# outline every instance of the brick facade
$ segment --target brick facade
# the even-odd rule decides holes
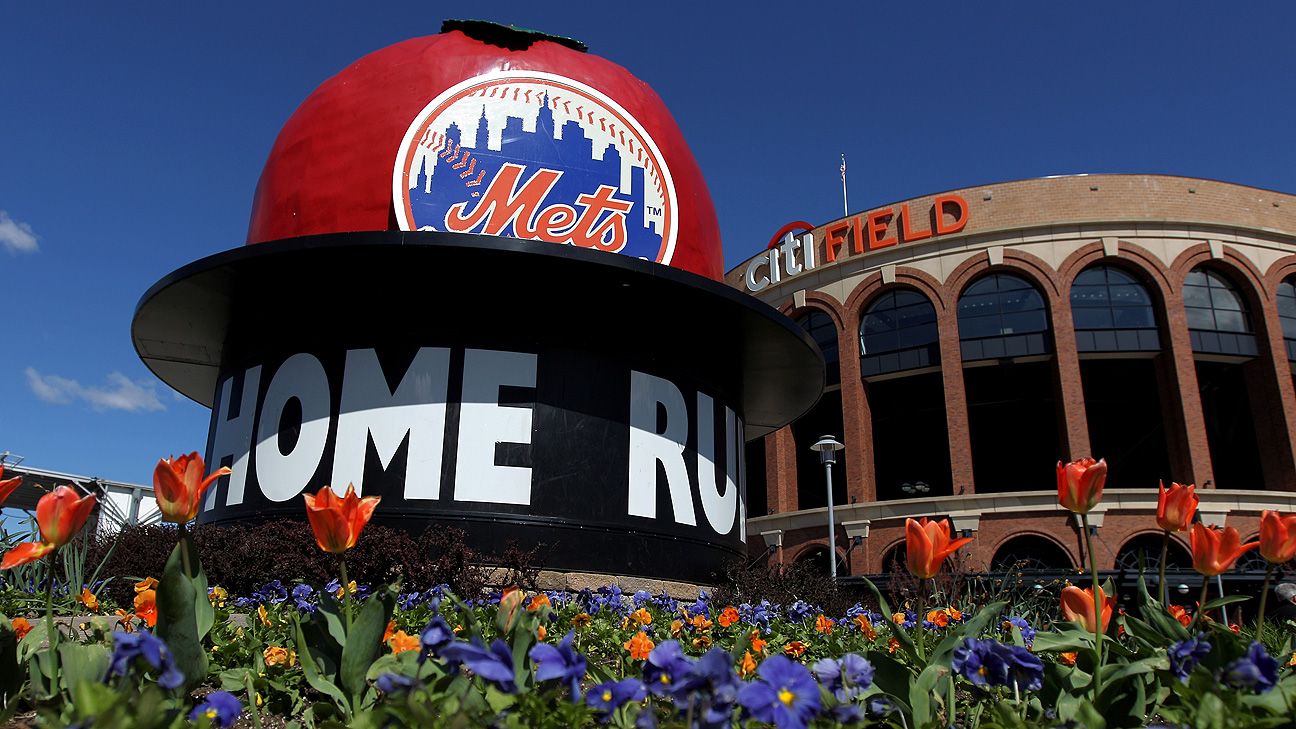
[[[1258,354],[1242,365],[1261,458],[1262,483],[1224,485],[1233,488],[1296,493],[1296,392],[1277,308],[1277,287],[1296,272],[1296,196],[1214,181],[1154,175],[1095,175],[1018,181],[954,191],[968,203],[967,224],[961,231],[867,251],[854,250],[873,211],[866,211],[813,229],[817,268],[769,285],[755,295],[793,317],[813,308],[828,313],[839,327],[844,442],[848,449],[847,488],[852,501],[874,502],[878,494],[871,447],[873,419],[860,371],[859,321],[871,301],[897,286],[919,291],[932,303],[936,313],[951,470],[955,493],[976,494],[963,367],[949,364],[962,362],[957,313],[959,295],[974,281],[992,271],[1009,271],[1031,282],[1047,302],[1052,352],[1048,359],[1055,388],[1061,457],[1090,456],[1090,438],[1070,298],[1071,284],[1086,267],[1112,262],[1139,278],[1154,300],[1162,349],[1153,357],[1171,471],[1177,481],[1215,485],[1206,422],[1183,298],[1185,276],[1200,265],[1222,272],[1236,285],[1250,308]],[[1005,539],[1030,532],[1052,540],[1080,567],[1080,531],[1062,512],[984,514],[967,555],[970,566],[986,567]],[[810,444],[796,442],[791,427],[767,437],[765,466],[769,508],[774,515],[798,511],[796,454]],[[837,548],[853,575],[880,571],[885,553],[903,539],[903,518],[873,522],[868,537],[856,546],[840,534]],[[1121,544],[1153,527],[1149,513],[1107,511],[1097,550],[1104,567],[1110,567]],[[824,545],[823,528],[806,528],[784,532],[781,558],[792,561]],[[885,206],[895,212],[888,231],[895,232],[902,205],[925,218],[937,195]],[[1230,511],[1226,522],[1249,537],[1258,530],[1258,512]],[[729,284],[745,291],[746,261],[727,274]],[[826,241],[828,229],[842,241],[830,264]]]

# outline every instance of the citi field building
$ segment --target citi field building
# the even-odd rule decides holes
[[[1245,539],[1255,536],[1262,509],[1296,509],[1296,196],[1229,183],[1158,175],[1088,175],[1036,179],[972,187],[891,204],[816,226],[790,223],[764,251],[727,272],[727,282],[784,311],[817,341],[827,360],[828,389],[809,414],[748,446],[748,533],[753,551],[767,545],[785,563],[814,559],[827,567],[827,485],[818,454],[809,447],[827,433],[846,444],[833,471],[834,550],[841,574],[876,574],[902,562],[905,517],[948,516],[956,530],[977,538],[966,550],[971,570],[1080,568],[1083,554],[1079,524],[1056,504],[1054,463],[1087,456],[1106,457],[1110,470],[1104,501],[1092,517],[1101,569],[1137,568],[1140,556],[1154,564],[1162,542],[1154,521],[1158,479],[1198,484],[1203,522],[1237,527]],[[1185,539],[1170,548],[1170,565],[1190,565]]]

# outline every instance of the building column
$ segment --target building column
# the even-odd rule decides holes
[[[954,495],[976,493],[972,466],[968,408],[963,372],[961,350],[957,318],[957,305],[938,312],[939,341],[952,486]]]
[[[865,503],[876,501],[876,478],[873,454],[873,435],[871,411],[860,368],[859,316],[857,312],[845,312],[844,327],[838,334],[839,366],[841,385],[843,430],[842,439],[846,449],[847,497],[850,503]]]
[[[795,439],[790,425],[783,427],[765,438],[767,506],[771,513],[780,513],[798,510]]]
[[[1264,334],[1256,333],[1259,357],[1243,366],[1256,430],[1264,482],[1250,488],[1296,491],[1296,415],[1296,390],[1293,386],[1292,374],[1275,302],[1266,300],[1261,308]]]
[[[1064,457],[1059,460],[1068,461],[1086,457],[1100,457],[1104,454],[1091,453],[1084,396],[1069,292],[1062,292],[1050,305],[1055,352],[1055,371],[1057,379],[1058,414],[1062,437],[1059,444]]]
[[[1166,341],[1161,354],[1157,357],[1159,374],[1162,389],[1160,394],[1173,472],[1172,479],[1202,487],[1213,478],[1208,442],[1193,351],[1182,302],[1182,293],[1177,291],[1163,291],[1165,298]]]

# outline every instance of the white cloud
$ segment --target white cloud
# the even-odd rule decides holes
[[[99,387],[86,386],[75,380],[55,375],[44,375],[29,366],[25,371],[30,389],[41,400],[56,404],[70,404],[76,401],[84,401],[97,411],[122,410],[130,412],[159,411],[167,409],[158,396],[156,383],[149,380],[133,381],[120,372],[112,372],[107,377],[107,385]]]
[[[12,219],[5,210],[0,210],[0,246],[11,253],[35,253],[39,248],[37,238],[30,225]]]

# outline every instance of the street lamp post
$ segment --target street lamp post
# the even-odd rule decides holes
[[[830,435],[823,435],[810,449],[819,452],[821,460],[825,468],[827,493],[828,535],[828,546],[831,578],[835,581],[837,577],[837,571],[835,547],[835,534],[834,511],[832,481],[832,468],[836,460],[836,453],[844,449],[844,445]]]

